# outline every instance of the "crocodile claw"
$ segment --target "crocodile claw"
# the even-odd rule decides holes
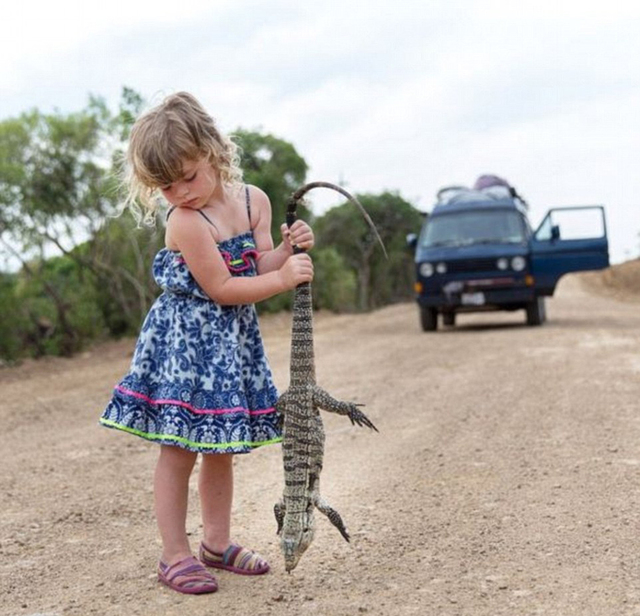
[[[361,404],[351,404],[348,414],[348,416],[353,425],[356,425],[362,427],[367,427],[376,431],[376,432],[380,432],[364,413],[356,407],[363,406],[365,405]]]

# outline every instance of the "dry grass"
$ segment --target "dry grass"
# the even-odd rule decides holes
[[[614,265],[605,270],[585,273],[580,276],[583,285],[590,291],[623,300],[640,301],[640,259],[635,259],[620,264]]]

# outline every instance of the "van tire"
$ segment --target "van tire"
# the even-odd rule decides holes
[[[526,310],[526,323],[530,326],[538,326],[543,324],[546,319],[546,313],[544,297],[538,297],[527,305]]]
[[[422,330],[426,332],[429,331],[437,331],[438,315],[437,310],[433,308],[420,307],[420,318]]]
[[[454,312],[443,312],[442,315],[443,325],[448,326],[455,326],[456,318],[456,313]]]

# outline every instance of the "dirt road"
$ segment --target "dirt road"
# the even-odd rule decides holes
[[[271,508],[281,491],[282,477],[279,447],[266,448],[236,460],[235,539],[260,550],[272,562],[272,574],[255,580],[223,573],[217,595],[188,598],[158,586],[154,573],[159,547],[152,510],[151,478],[157,449],[152,444],[96,426],[98,416],[128,363],[133,341],[108,344],[71,360],[47,360],[0,371],[2,470],[0,474],[0,616],[76,616],[246,614],[296,616],[304,612],[327,615],[604,616],[640,615],[640,304],[588,294],[574,277],[565,279],[548,307],[549,322],[541,328],[525,327],[523,313],[462,316],[457,327],[431,334],[420,333],[415,305],[397,305],[366,316],[317,316],[318,382],[337,398],[362,400],[381,434],[356,429],[340,417],[326,416],[327,442],[323,492],[345,518],[354,539],[347,545],[326,519],[319,519],[316,540],[291,576],[284,572]],[[266,344],[280,388],[287,384],[289,318],[280,316],[262,320]],[[188,526],[195,546],[200,531],[195,481]]]

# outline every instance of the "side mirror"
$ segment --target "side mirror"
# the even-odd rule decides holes
[[[560,229],[559,225],[553,225],[551,229],[551,241],[555,241],[560,239]]]
[[[414,233],[408,233],[406,237],[406,242],[408,247],[412,249],[415,249],[417,245],[418,236]]]

